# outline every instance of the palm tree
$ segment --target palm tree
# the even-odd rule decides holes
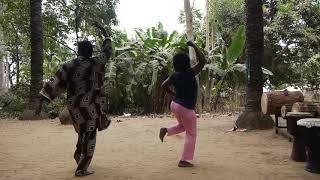
[[[43,37],[42,16],[42,0],[30,0],[31,10],[31,23],[30,21],[31,29],[31,72],[30,93],[30,109],[34,109],[36,100],[39,92],[41,90],[43,81]]]
[[[246,50],[247,58],[246,62],[247,70],[246,100],[245,110],[239,117],[236,122],[236,126],[239,128],[256,129],[264,129],[273,127],[273,122],[270,116],[264,116],[261,111],[261,97],[263,90],[263,81],[262,64],[264,49],[263,17],[262,0],[246,0],[246,35],[247,43]]]

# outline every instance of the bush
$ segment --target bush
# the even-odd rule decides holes
[[[9,89],[9,91],[1,96],[0,99],[0,104],[1,112],[13,113],[16,112],[21,112],[27,107],[29,91],[29,87],[28,85],[18,84],[20,85],[16,85]]]
[[[62,112],[66,104],[66,98],[62,95],[58,97],[49,104],[47,105],[49,106],[44,107],[44,111],[47,112],[51,112],[58,113]]]
[[[25,84],[19,84],[10,88],[8,92],[0,96],[0,116],[1,118],[10,117],[16,117],[27,108],[29,100],[29,85]],[[48,112],[54,112],[58,113],[62,111],[64,107],[65,103],[65,98],[64,96],[60,96],[55,99],[55,100],[51,102],[48,106],[44,107],[43,111]]]
[[[9,89],[9,91],[5,93],[0,96],[0,118],[16,117],[27,107],[29,90],[29,86],[28,85],[18,84],[20,85],[16,85]]]

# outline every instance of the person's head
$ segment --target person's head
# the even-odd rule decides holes
[[[191,67],[190,63],[190,59],[188,55],[185,53],[177,53],[173,58],[173,62],[174,70],[177,72],[182,72],[190,68]]]
[[[82,41],[78,43],[78,55],[81,56],[85,57],[86,58],[90,58],[92,56],[93,52],[93,46],[91,42],[86,40],[84,41]]]

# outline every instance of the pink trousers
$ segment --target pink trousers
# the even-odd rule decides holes
[[[195,148],[197,132],[197,120],[196,115],[194,110],[188,109],[179,104],[172,101],[171,104],[171,110],[172,112],[175,116],[178,122],[179,123],[175,126],[168,128],[167,127],[168,135],[169,136],[181,133],[185,131],[186,131],[185,141],[184,148],[181,160],[185,160],[185,161],[189,160],[193,160]]]

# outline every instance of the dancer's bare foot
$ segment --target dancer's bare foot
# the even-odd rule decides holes
[[[179,161],[178,167],[193,167],[195,166],[191,163],[187,161],[181,161],[183,160]]]
[[[78,177],[88,176],[89,175],[94,174],[94,171],[82,170],[78,170],[75,172],[75,176]]]
[[[161,141],[162,143],[165,136],[167,133],[167,129],[165,128],[161,128],[160,130],[159,137]]]

